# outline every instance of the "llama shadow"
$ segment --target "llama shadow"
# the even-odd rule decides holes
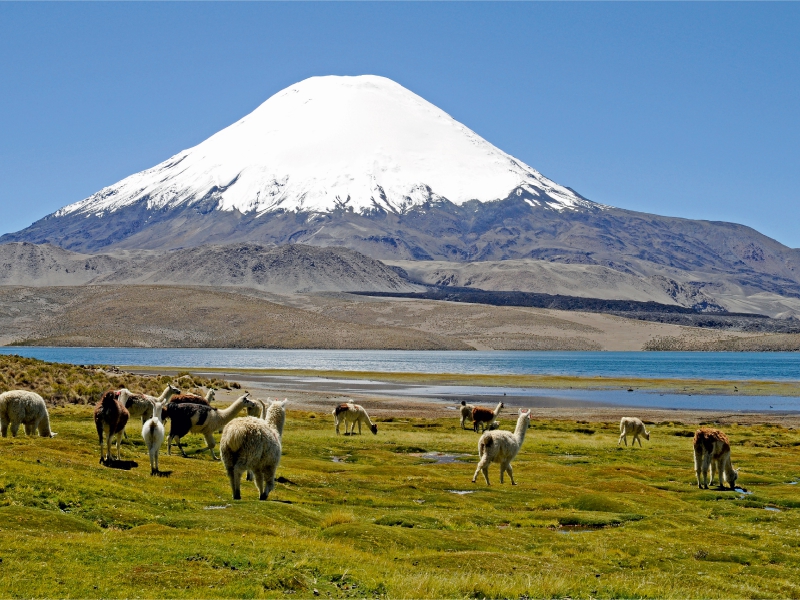
[[[168,478],[172,475],[173,471],[163,471],[159,470],[154,473],[152,473],[152,475],[163,478]]]
[[[297,484],[286,478],[282,476],[280,476],[275,479],[276,483],[280,483],[290,485],[297,485]]]
[[[138,467],[138,462],[131,460],[116,460],[112,459],[112,460],[102,463],[105,466],[109,468],[121,470],[130,470],[134,468]]]

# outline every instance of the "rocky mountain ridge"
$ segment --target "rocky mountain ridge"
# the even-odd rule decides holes
[[[399,277],[396,272],[380,262],[345,248],[323,248],[299,245],[272,247],[255,244],[239,244],[197,247],[170,251],[126,251],[109,254],[92,255],[72,252],[55,246],[24,243],[0,244],[0,285],[35,287],[124,284],[131,285],[187,285],[221,287],[239,287],[278,293],[358,291],[411,292],[423,289]]]

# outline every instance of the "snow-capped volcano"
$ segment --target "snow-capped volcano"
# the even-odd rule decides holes
[[[401,214],[416,205],[443,198],[459,206],[468,200],[499,201],[514,193],[525,196],[526,202],[558,210],[597,206],[548,179],[530,167],[509,156],[435,106],[390,79],[376,76],[341,77],[328,76],[309,78],[275,94],[253,112],[194,147],[181,152],[153,168],[142,171],[56,212],[55,218],[77,213],[99,216],[138,204],[149,210],[190,206],[201,201],[215,200],[215,209],[256,215],[276,211],[326,212],[347,206],[359,214],[377,209]]]

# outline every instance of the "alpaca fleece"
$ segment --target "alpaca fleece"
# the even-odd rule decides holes
[[[20,424],[24,425],[25,433],[30,436],[37,430],[40,437],[53,437],[57,434],[51,432],[49,416],[44,399],[39,395],[33,392],[25,390],[13,390],[0,394],[0,434],[6,438],[10,427],[12,437],[16,437]]]
[[[266,500],[273,489],[276,471],[279,465],[282,448],[282,433],[285,420],[285,401],[273,402],[268,408],[264,419],[249,416],[232,420],[225,428],[220,443],[220,455],[230,481],[234,500],[241,499],[240,483],[242,474],[246,472],[252,473],[255,484],[259,492],[259,500]]]
[[[507,431],[486,431],[479,440],[478,449],[480,459],[472,480],[475,484],[479,472],[483,473],[487,485],[489,485],[488,470],[490,463],[500,463],[500,481],[502,485],[504,472],[508,472],[512,485],[516,485],[513,475],[511,463],[518,453],[524,441],[526,432],[530,423],[530,411],[520,410],[518,420],[513,434]]]
[[[636,441],[638,440],[640,447],[643,447],[639,436],[642,435],[649,441],[650,437],[650,432],[647,431],[643,422],[639,419],[635,417],[622,417],[620,423],[620,437],[618,441],[618,445],[624,440],[626,446],[628,445],[627,440],[627,434],[633,434],[631,445],[635,445]]]

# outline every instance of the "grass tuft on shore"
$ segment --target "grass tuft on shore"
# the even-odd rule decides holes
[[[57,406],[67,404],[92,404],[98,401],[106,390],[126,387],[132,391],[158,396],[169,382],[187,390],[212,387],[229,389],[239,385],[220,379],[203,377],[184,371],[172,376],[138,375],[122,371],[114,367],[103,365],[74,365],[59,363],[52,363],[16,355],[0,355],[0,391],[19,389],[34,391],[43,397],[48,404]]]

